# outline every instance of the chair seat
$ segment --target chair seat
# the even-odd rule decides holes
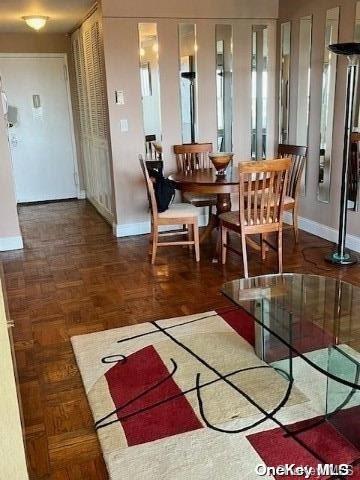
[[[240,227],[240,215],[239,211],[230,211],[232,212],[227,212],[220,215],[219,216],[220,220],[225,223],[235,225],[233,226]],[[250,223],[246,220],[245,219],[245,224],[246,226],[251,225],[260,225],[260,223],[259,219],[255,219],[251,218],[253,219],[250,219]],[[270,217],[268,222],[266,223],[274,223],[274,219]]]
[[[166,211],[158,214],[158,217],[162,219],[170,218],[193,217],[198,217],[200,211],[196,207],[190,204],[186,203],[177,203],[171,205]]]
[[[183,195],[184,200],[185,200],[195,206],[199,206],[199,207],[203,206],[216,205],[217,201],[217,196],[215,195],[206,195],[196,194],[188,192],[184,192]]]
[[[285,196],[284,201],[284,207],[285,209],[289,209],[293,207],[294,207],[295,203],[295,199],[289,196]]]

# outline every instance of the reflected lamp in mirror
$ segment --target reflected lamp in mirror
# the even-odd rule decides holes
[[[290,106],[289,103],[290,95],[289,97],[290,85],[290,65],[291,43],[291,22],[281,24],[281,41],[280,64],[280,76],[279,99],[279,144],[288,144],[289,140],[289,110]]]
[[[161,117],[161,107],[159,69],[158,54],[159,49],[158,44],[157,23],[141,23],[138,25],[139,37],[139,65],[141,89],[143,120],[145,150],[147,157],[156,158],[156,151],[153,147],[154,142],[160,145],[162,136]]]
[[[252,86],[252,101],[251,124],[252,133],[251,137],[251,155],[253,159],[262,159],[266,158],[267,131],[267,113],[268,91],[268,75],[267,71],[268,65],[268,31],[267,26],[257,25],[252,27],[252,62],[251,66]]]
[[[354,108],[353,131],[351,150],[351,157],[349,167],[349,176],[348,180],[349,184],[348,201],[348,208],[353,211],[359,211],[360,185],[360,95],[359,91],[360,87],[359,83],[360,81],[358,76],[357,83],[356,94],[354,101]],[[356,7],[354,41],[360,44],[360,1],[357,1]]]
[[[232,64],[233,60],[232,55],[232,25],[220,24],[215,26],[216,64],[216,82],[217,104],[217,147],[219,152],[232,151],[232,96]]]
[[[180,87],[181,111],[182,125],[182,139],[183,143],[195,143],[197,136],[197,64],[196,59],[197,55],[196,30],[195,24],[187,24],[183,23],[179,25],[179,59],[180,73],[179,77]]]
[[[336,85],[337,61],[337,55],[328,49],[329,45],[338,43],[340,8],[336,7],[327,11],[326,17],[325,40],[325,44],[323,60],[322,93],[320,136],[319,169],[318,186],[318,200],[322,202],[328,203],[330,198],[331,164],[332,162],[332,153],[335,93]]]

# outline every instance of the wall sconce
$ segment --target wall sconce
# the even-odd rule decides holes
[[[22,18],[30,28],[34,29],[34,30],[38,31],[44,27],[49,17],[45,16],[39,16],[31,15],[29,16],[23,16]]]

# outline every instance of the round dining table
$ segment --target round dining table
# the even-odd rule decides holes
[[[213,229],[219,227],[219,221],[218,216],[222,213],[227,212],[231,210],[231,193],[239,193],[239,175],[238,168],[234,167],[228,167],[225,175],[222,176],[216,175],[216,169],[200,169],[192,171],[183,171],[170,174],[168,178],[174,182],[175,188],[183,192],[188,192],[201,195],[217,195],[216,210],[216,214],[211,216],[207,227],[200,237],[200,242],[203,242],[211,233]]]

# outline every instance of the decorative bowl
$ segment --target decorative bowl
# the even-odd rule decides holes
[[[234,154],[230,152],[220,152],[216,153],[213,153],[209,154],[209,157],[214,166],[216,170],[216,175],[221,176],[227,175],[226,174],[226,170],[233,157]]]

